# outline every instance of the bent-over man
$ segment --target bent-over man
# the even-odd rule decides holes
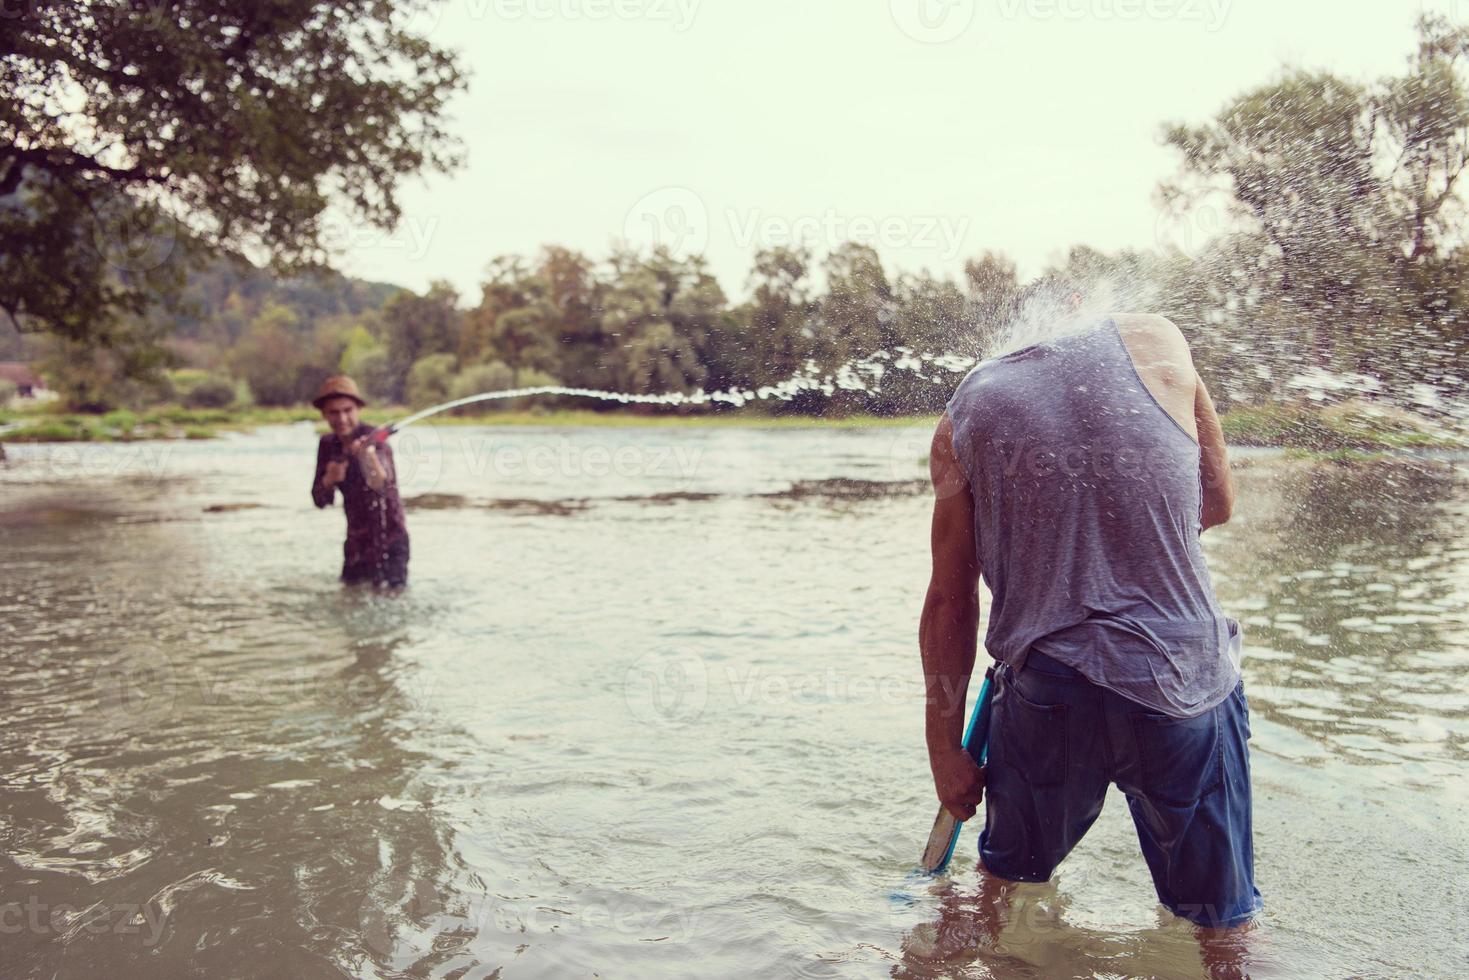
[[[967,819],[986,802],[979,852],[989,882],[1045,882],[1091,827],[1112,783],[1124,792],[1160,903],[1203,929],[1202,937],[1248,922],[1262,907],[1254,881],[1247,704],[1239,669],[1240,627],[1219,608],[1200,545],[1201,532],[1230,518],[1233,492],[1220,422],[1182,333],[1161,315],[1116,315],[1085,331],[983,361],[959,384],[934,435],[930,465],[936,496],[931,539],[933,567],[919,634],[928,689],[927,745],[938,797],[957,819]],[[993,597],[984,646],[997,663],[987,762],[981,770],[961,746],[966,687],[975,662],[981,576]]]

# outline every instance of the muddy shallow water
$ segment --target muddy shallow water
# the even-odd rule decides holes
[[[997,936],[975,926],[974,828],[965,831],[952,875],[931,883],[910,877],[935,809],[923,747],[916,623],[928,569],[923,430],[427,428],[405,432],[398,448],[413,544],[410,590],[391,600],[338,587],[342,515],[310,507],[313,428],[284,425],[210,442],[83,447],[13,445],[0,476],[0,931],[0,974],[8,976],[1078,976],[1200,975],[1192,933],[1157,907],[1120,795],[1050,885],[1026,887]],[[1246,626],[1245,678],[1252,706],[1257,872],[1268,909],[1249,951],[1252,976],[1456,976],[1467,970],[1469,689],[1469,464],[1460,459],[1338,465],[1239,452],[1237,517],[1204,537],[1223,605]]]

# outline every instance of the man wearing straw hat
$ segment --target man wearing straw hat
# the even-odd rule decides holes
[[[398,492],[392,452],[386,443],[374,444],[370,437],[372,427],[360,422],[359,411],[366,403],[352,378],[342,375],[326,378],[312,402],[331,429],[320,440],[311,497],[318,508],[330,507],[340,489],[348,524],[341,580],[348,584],[369,584],[378,589],[397,591],[406,585],[409,545],[404,511]]]

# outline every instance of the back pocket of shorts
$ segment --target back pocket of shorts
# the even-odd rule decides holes
[[[1021,694],[1013,682],[1004,686],[997,699],[997,710],[994,721],[999,729],[997,737],[1004,745],[1004,760],[1033,787],[1058,786],[1064,781],[1067,762],[1067,705],[1043,705],[1030,701]]]
[[[1160,802],[1175,805],[1190,805],[1218,787],[1222,781],[1222,745],[1219,729],[1219,711],[1216,707],[1195,718],[1179,719],[1152,712],[1133,714],[1133,723],[1137,740],[1144,795]]]

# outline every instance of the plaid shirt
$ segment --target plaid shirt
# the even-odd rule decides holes
[[[358,565],[380,560],[389,544],[407,536],[405,513],[398,491],[392,450],[386,442],[376,444],[375,451],[386,475],[386,482],[380,491],[372,491],[356,458],[347,456],[342,439],[329,432],[320,438],[312,497],[317,508],[324,508],[333,505],[337,489],[341,491],[347,520],[347,535],[344,550],[347,565]],[[324,486],[323,481],[327,463],[342,458],[349,460],[345,478],[334,487]],[[361,424],[353,434],[354,439],[372,431],[372,426]]]

